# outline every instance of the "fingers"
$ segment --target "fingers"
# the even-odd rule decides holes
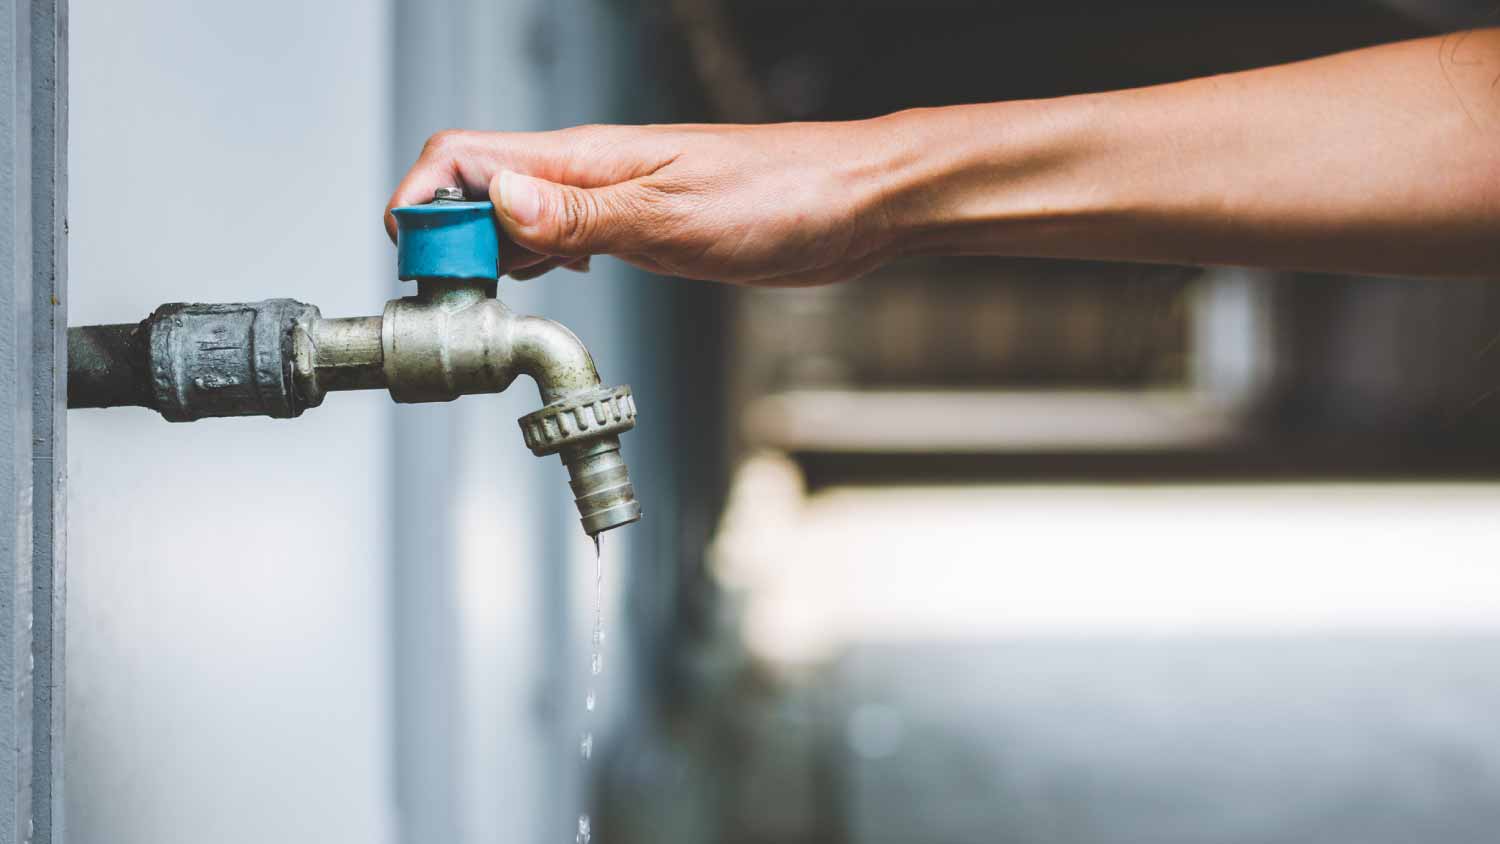
[[[590,258],[586,256],[581,258],[572,258],[558,257],[548,258],[526,268],[513,271],[509,273],[510,277],[518,281],[527,281],[538,277],[558,267],[580,273],[588,273],[590,268]]]
[[[470,189],[462,184],[457,147],[462,144],[463,133],[454,131],[436,133],[427,141],[417,161],[400,182],[386,205],[383,220],[388,236],[395,243],[397,234],[392,208],[431,202],[436,188],[456,185]]]
[[[538,254],[522,248],[516,245],[507,238],[502,237],[499,247],[499,274],[504,275],[511,275],[513,278],[515,273],[527,270],[549,260],[549,256]]]
[[[429,203],[433,200],[434,192],[437,188],[451,186],[463,187],[467,196],[475,193],[474,188],[464,185],[455,165],[436,162],[424,163],[419,161],[400,183],[385,207],[383,222],[388,235],[393,243],[398,239],[394,216],[391,212],[392,208]]]
[[[645,235],[642,224],[646,216],[640,184],[635,180],[594,188],[583,188],[551,182],[503,169],[489,184],[489,193],[503,232],[519,246],[536,253],[564,257],[577,257],[637,249]]]
[[[470,159],[479,154],[466,143],[470,133],[444,132],[433,136],[426,145],[420,158],[398,186],[386,206],[385,223],[388,235],[395,239],[394,219],[390,212],[392,208],[430,202],[436,188],[456,185],[464,188],[467,195],[475,198],[487,192],[488,184],[481,183],[477,189],[471,184],[473,167]],[[502,231],[500,241],[500,272],[521,279],[536,277],[556,267],[571,263],[572,259],[552,260],[549,255],[528,249],[516,243]],[[582,267],[588,266],[585,258]]]
[[[444,130],[429,138],[415,163],[398,185],[387,204],[383,222],[390,238],[395,239],[394,219],[389,212],[391,208],[430,202],[436,188],[453,185],[462,187],[470,198],[479,198],[487,193],[493,176],[502,170],[525,172],[540,178],[590,188],[623,182],[652,172],[671,160],[677,151],[673,143],[651,139],[655,133],[641,127],[584,126],[550,132],[499,133]]]
[[[517,281],[529,281],[546,273],[559,266],[562,259],[554,258],[548,258],[528,268],[515,270],[509,273],[510,277]]]

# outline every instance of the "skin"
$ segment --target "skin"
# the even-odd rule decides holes
[[[1100,259],[1438,277],[1493,277],[1500,268],[1500,29],[1486,29],[1376,47],[1293,64],[1148,88],[1064,98],[913,110],[864,121],[753,125],[586,126],[545,133],[442,132],[432,137],[391,198],[389,207],[427,202],[436,187],[453,184],[492,199],[504,238],[501,270],[521,280],[560,266],[586,271],[590,255],[609,254],[650,271],[696,279],[774,286],[815,285],[851,279],[907,254],[961,254]]]

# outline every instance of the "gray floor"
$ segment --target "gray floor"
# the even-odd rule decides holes
[[[842,783],[849,838],[862,844],[949,842],[1208,844],[1234,842],[1489,843],[1500,836],[1500,638],[1410,638],[1370,636],[1343,638],[1032,640],[1006,644],[863,646],[844,658],[835,681],[846,718]]]

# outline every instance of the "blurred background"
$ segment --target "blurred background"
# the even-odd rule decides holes
[[[589,343],[607,382],[634,385],[642,421],[623,441],[647,519],[604,537],[605,671],[598,719],[584,721],[594,564],[556,463],[526,453],[513,420],[537,406],[530,386],[441,406],[394,406],[384,394],[340,393],[299,420],[230,419],[175,426],[142,409],[71,413],[67,825],[75,842],[566,842],[587,809],[597,842],[1367,842],[1490,842],[1500,821],[1500,397],[1500,287],[1485,285],[991,258],[907,261],[852,285],[801,291],[752,291],[656,278],[602,258],[590,274],[500,285],[510,306],[562,320]],[[71,323],[135,321],[162,302],[299,297],[331,316],[371,315],[400,290],[379,210],[427,136],[442,128],[544,129],[582,122],[845,120],[909,107],[1115,89],[1279,62],[1491,21],[1490,2],[1134,3],[918,0],[342,0],[207,4],[178,0],[72,0]],[[600,733],[592,762],[579,760],[578,736],[590,724]]]

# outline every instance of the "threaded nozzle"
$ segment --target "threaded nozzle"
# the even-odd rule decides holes
[[[594,537],[603,532],[638,521],[641,517],[641,509],[633,488],[626,463],[620,453],[619,436],[609,435],[565,447],[559,453],[569,473],[571,486],[583,528],[589,536]]]

